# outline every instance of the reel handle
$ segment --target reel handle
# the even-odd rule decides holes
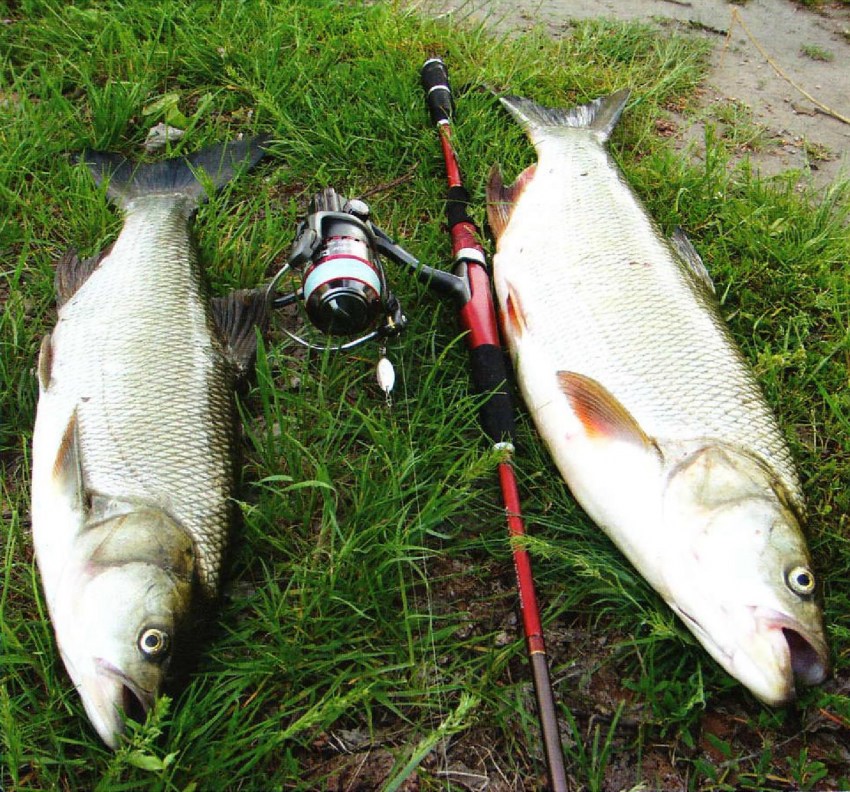
[[[436,57],[426,61],[421,70],[421,82],[426,94],[426,104],[430,113],[432,121],[437,125],[449,122],[454,109],[453,100],[446,66],[440,58]]]

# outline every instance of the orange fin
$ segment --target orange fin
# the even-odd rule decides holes
[[[85,497],[82,465],[79,444],[79,436],[77,415],[76,410],[72,415],[63,434],[57,453],[53,468],[53,478],[60,488],[69,493],[72,499],[81,507]]]
[[[622,404],[596,380],[574,372],[559,371],[557,375],[560,388],[569,401],[577,416],[591,437],[626,440],[646,447],[655,447],[655,443],[649,438],[634,418]]]
[[[514,332],[517,336],[521,336],[528,326],[525,314],[523,310],[521,301],[518,294],[512,284],[508,282],[507,287],[508,293],[506,301],[506,311],[508,320]]]
[[[527,185],[534,177],[537,166],[533,164],[524,170],[511,186],[505,186],[500,167],[495,164],[491,170],[486,192],[488,220],[491,230],[497,239],[501,236],[507,226],[516,203]]]

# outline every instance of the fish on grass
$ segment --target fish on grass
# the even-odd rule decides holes
[[[217,189],[257,162],[264,152],[259,139],[213,146],[189,157],[138,166],[113,154],[88,152],[83,156],[97,182],[108,182],[108,194],[124,211],[124,225],[108,252],[85,262],[72,255],[63,258],[56,271],[58,321],[42,342],[37,371],[40,391],[33,440],[32,481],[32,524],[36,558],[60,654],[96,731],[109,747],[117,747],[127,718],[142,719],[160,694],[172,658],[192,644],[191,625],[203,605],[215,600],[235,504],[238,426],[232,393],[237,376],[248,368],[255,353],[255,327],[264,320],[265,300],[261,294],[241,291],[212,301],[207,294],[190,232],[191,221],[209,186]]]
[[[786,443],[751,371],[720,316],[713,285],[695,249],[681,233],[664,240],[604,146],[627,101],[627,90],[569,110],[547,108],[520,97],[505,97],[501,101],[524,128],[537,150],[538,160],[507,187],[495,167],[488,186],[488,218],[497,239],[493,278],[523,398],[558,468],[577,500],[722,666],[764,702],[777,706],[795,697],[795,681],[817,685],[827,676],[829,663],[816,582],[801,527],[805,507],[800,484]]]

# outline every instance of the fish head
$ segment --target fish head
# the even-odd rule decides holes
[[[59,648],[68,671],[81,696],[90,721],[108,747],[116,748],[127,717],[142,722],[161,692],[167,672],[190,613],[194,582],[194,547],[187,533],[163,512],[153,509],[138,509],[91,524],[82,533],[63,579],[54,620]]]
[[[825,640],[819,590],[798,517],[782,485],[764,463],[749,454],[732,448],[709,446],[688,455],[671,471],[665,492],[664,517],[669,539],[662,564],[667,600],[712,656],[730,673],[767,704],[778,706],[795,698],[795,680],[806,685],[820,684],[829,673],[829,651]]]

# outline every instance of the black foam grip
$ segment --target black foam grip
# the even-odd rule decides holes
[[[469,214],[467,208],[470,203],[470,197],[468,191],[462,186],[455,186],[448,189],[446,208],[446,215],[449,228],[452,228],[459,223],[466,222],[474,225],[474,221]]]
[[[488,399],[482,404],[480,415],[482,427],[493,442],[512,441],[515,429],[513,407],[507,387],[507,372],[502,349],[497,345],[483,344],[470,351],[473,384],[476,391],[481,394],[490,394]]]
[[[432,58],[424,64],[421,74],[421,81],[426,94],[426,101],[432,120],[435,124],[450,120],[453,108],[452,96],[445,64],[439,58]]]

